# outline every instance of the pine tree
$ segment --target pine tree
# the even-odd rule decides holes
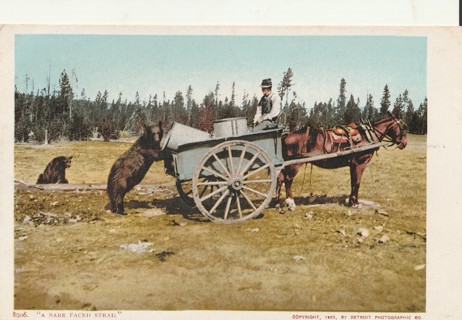
[[[376,108],[375,110],[373,97],[370,93],[367,97],[366,105],[365,105],[362,117],[363,117],[363,119],[373,120],[376,116],[377,114],[377,110]]]
[[[392,114],[396,117],[400,119],[403,117],[403,113],[404,103],[403,97],[400,93],[399,95],[395,101],[393,111],[392,109]]]
[[[387,84],[384,88],[383,94],[380,105],[381,105],[380,110],[380,114],[381,116],[386,115],[389,110],[390,104],[391,106],[390,99],[390,92]]]
[[[340,82],[340,89],[339,96],[337,100],[337,106],[335,114],[335,119],[337,123],[344,123],[346,122],[344,116],[345,116],[346,102],[346,81],[343,77]]]
[[[404,120],[407,125],[408,125],[409,132],[413,133],[417,133],[418,131],[419,122],[418,119],[418,115],[414,108],[412,101],[410,100],[408,103],[405,114],[404,115]]]
[[[196,128],[200,128],[200,116],[199,116],[201,111],[199,106],[194,99],[193,99],[191,103],[191,109],[190,126]]]
[[[217,109],[218,107],[218,99],[220,87],[220,84],[217,80],[217,82],[214,93],[215,100],[214,101],[214,108]]]
[[[427,134],[427,116],[428,102],[427,97],[425,97],[424,102],[420,104],[419,108],[417,112],[419,125],[418,126],[417,133],[422,134]]]
[[[325,116],[325,123],[323,123],[321,124],[327,128],[330,128],[334,126],[335,126],[336,121],[335,118],[335,102],[334,104],[332,97],[327,104],[324,112],[326,113]]]
[[[86,119],[82,109],[78,110],[74,109],[73,114],[68,126],[67,131],[67,135],[70,141],[74,140],[78,141],[87,140],[92,134],[91,127]]]
[[[308,120],[307,125],[310,127],[317,128],[322,127],[322,119],[321,121],[323,104],[321,102],[319,103],[315,102],[312,109],[310,111]]]
[[[281,101],[284,101],[284,94],[285,96],[285,103],[283,103],[283,112],[280,120],[283,124],[287,124],[288,115],[286,114],[290,111],[287,110],[289,106],[289,93],[292,85],[292,79],[294,75],[294,74],[291,68],[289,67],[287,71],[283,73],[283,78],[281,82],[279,84],[277,89],[279,95],[281,99]]]
[[[285,93],[286,95],[286,106],[288,103],[288,94],[292,85],[292,79],[294,74],[291,68],[289,67],[287,71],[283,73],[283,78],[282,80],[279,84],[277,89],[281,100],[283,100]]]
[[[83,88],[81,92],[81,100],[86,100],[86,95],[85,88]]]
[[[244,94],[243,100],[242,103],[242,109],[243,115],[246,119],[247,120],[247,124],[249,127],[253,125],[253,122],[254,116],[256,112],[258,104],[258,99],[255,94],[250,100],[248,94]]]
[[[184,99],[181,91],[177,91],[174,98],[172,108],[173,114],[173,118],[172,120],[179,123],[186,124],[188,120],[188,116],[185,108],[184,107]]]
[[[191,120],[194,116],[192,113],[192,103],[193,101],[192,96],[193,90],[191,85],[189,85],[186,95],[186,103],[187,121],[186,125],[192,126],[192,122]]]
[[[343,124],[348,124],[353,122],[354,123],[359,121],[361,117],[361,113],[360,109],[358,105],[359,101],[355,102],[353,94],[351,94],[348,102],[345,108],[345,111],[343,119],[344,120]]]
[[[230,100],[229,105],[229,106],[232,110],[235,106],[235,83],[233,80],[232,87],[232,91]]]
[[[228,100],[228,97],[225,97],[225,100],[223,104],[220,100],[220,102],[218,106],[216,114],[217,114],[217,119],[231,118],[239,116],[240,111],[238,107],[236,107],[235,98],[235,82],[233,82],[232,86],[231,99]]]
[[[66,115],[70,117],[71,115],[71,104],[73,97],[73,92],[70,83],[70,81],[65,69],[62,72],[59,80],[60,92],[60,110],[62,115]]]
[[[213,123],[215,118],[215,114],[214,109],[213,107],[216,102],[215,97],[213,92],[210,92],[209,94],[205,96],[203,102],[203,106],[201,109],[199,116],[199,129],[204,131],[211,132],[213,131]]]

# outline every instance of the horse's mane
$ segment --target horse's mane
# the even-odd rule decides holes
[[[377,119],[372,120],[371,122],[374,126],[374,124],[379,124],[383,122],[387,121],[391,119],[400,119],[390,112],[388,112],[388,113]]]

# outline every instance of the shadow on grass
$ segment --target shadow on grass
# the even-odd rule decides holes
[[[295,197],[294,199],[296,204],[299,205],[309,205],[332,204],[336,204],[344,206],[347,206],[347,204],[349,196],[345,195],[338,195],[328,196],[324,194],[323,195],[315,194],[311,194],[308,196],[303,196]]]
[[[315,205],[332,204],[336,204],[340,206],[352,208],[357,209],[370,209],[368,208],[376,209],[380,209],[381,205],[373,201],[359,198],[359,207],[351,207],[348,203],[349,199],[349,195],[335,195],[331,196],[314,194],[310,194],[309,196],[305,196],[295,197],[295,203],[298,205]]]
[[[156,207],[161,208],[169,215],[176,215],[180,214],[186,219],[201,222],[210,222],[210,220],[203,216],[197,208],[189,205],[183,202],[183,200],[179,197],[173,197],[175,198],[161,199],[155,199],[150,202],[143,203],[146,207],[151,205]]]

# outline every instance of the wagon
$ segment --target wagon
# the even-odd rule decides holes
[[[360,151],[352,149],[336,153],[311,156],[294,159],[284,159],[282,149],[282,137],[284,129],[281,125],[265,131],[254,131],[246,126],[246,118],[232,118],[219,120],[214,123],[214,135],[174,122],[164,139],[162,146],[166,173],[176,178],[176,184],[180,197],[188,204],[196,207],[204,216],[213,221],[224,223],[230,223],[241,222],[258,217],[269,204],[275,192],[278,174],[283,167],[296,163],[303,163],[326,159]],[[381,147],[377,145],[362,147],[361,151],[368,149]]]

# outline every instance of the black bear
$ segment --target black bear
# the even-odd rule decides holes
[[[43,174],[40,174],[37,181],[37,184],[65,183],[68,183],[68,181],[65,177],[65,170],[71,166],[71,162],[72,156],[68,157],[63,156],[59,156],[51,160],[46,167]]]
[[[132,147],[116,160],[112,167],[108,177],[107,191],[110,202],[108,205],[112,213],[124,214],[124,205],[123,201],[125,194],[131,190],[135,186],[141,182],[150,167],[154,161],[162,160],[162,154],[160,144],[163,134],[162,123],[160,120],[158,125],[151,126],[145,125],[143,135],[139,137]]]

